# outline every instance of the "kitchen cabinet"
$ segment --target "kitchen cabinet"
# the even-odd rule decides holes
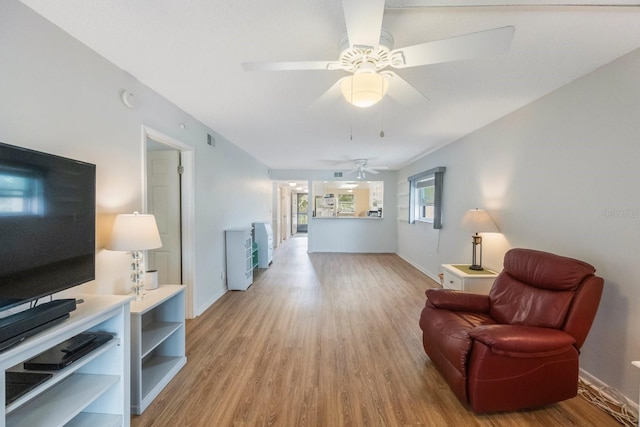
[[[336,198],[331,196],[315,196],[315,217],[336,217],[337,213],[337,207]]]

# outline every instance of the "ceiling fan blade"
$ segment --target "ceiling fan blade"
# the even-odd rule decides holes
[[[339,69],[339,64],[335,61],[295,61],[285,62],[263,61],[258,62],[248,62],[242,63],[243,71],[284,71],[307,70],[334,70]]]
[[[363,170],[368,173],[374,174],[378,174],[379,173],[378,171],[374,169],[368,168],[365,167]]]
[[[370,46],[376,49],[379,44],[385,3],[385,0],[343,0],[343,7],[350,48],[356,45]]]
[[[335,83],[307,109],[312,110],[327,108],[342,96],[340,85],[344,77]]]
[[[380,74],[390,77],[387,95],[388,96],[403,105],[411,107],[417,107],[425,105],[429,101],[430,101],[428,97],[420,92],[405,80],[394,72],[386,70]]]
[[[431,7],[463,7],[528,6],[587,6],[591,7],[596,6],[600,7],[619,6],[636,6],[640,3],[636,0],[513,0],[509,1],[503,0],[483,0],[481,3],[476,0],[387,0],[386,7],[393,9],[408,8]]]
[[[393,50],[391,54],[392,60],[391,66],[395,68],[404,68],[432,64],[470,59],[483,56],[508,52],[516,27],[510,26],[498,28],[464,35]]]

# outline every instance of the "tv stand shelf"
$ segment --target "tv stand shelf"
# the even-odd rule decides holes
[[[185,302],[184,293],[185,287],[181,285],[162,285],[156,289],[147,292],[143,300],[132,302],[131,307],[131,411],[135,414],[141,414],[187,362],[185,354]]]
[[[129,380],[127,362],[129,355],[129,302],[131,298],[127,296],[83,295],[84,303],[78,305],[76,310],[70,313],[70,318],[55,326],[25,340],[20,344],[0,353],[0,376],[4,384],[6,371],[24,371],[23,363],[42,352],[85,331],[110,332],[114,338],[90,353],[61,370],[49,371],[53,376],[8,405],[2,405],[4,411],[0,419],[0,426],[26,426],[30,427],[45,426],[128,426],[130,422],[129,399]]]

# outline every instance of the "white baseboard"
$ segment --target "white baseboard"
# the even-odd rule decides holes
[[[596,377],[581,369],[580,370],[578,393],[580,396],[601,410],[607,413],[623,426],[634,427],[638,426],[638,404],[625,396]]]
[[[408,258],[397,252],[396,251],[396,255],[397,255],[405,261],[437,283],[440,283],[440,280],[438,274],[434,274],[431,272],[425,269],[415,262],[409,258]]]
[[[203,304],[200,306],[196,308],[195,316],[197,317],[199,316],[207,310],[212,305],[225,294],[229,291],[226,288],[219,291]]]
[[[635,402],[629,399],[621,393],[617,392],[619,397],[615,396],[611,393],[607,393],[607,390],[615,390],[615,389],[589,373],[581,368],[580,367],[579,372],[580,379],[592,386],[600,390],[602,394],[606,395],[613,402],[615,402],[621,405],[626,404],[633,408],[637,412],[639,408],[638,402]],[[624,401],[619,401],[624,398]]]

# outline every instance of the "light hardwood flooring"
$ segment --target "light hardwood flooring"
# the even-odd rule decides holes
[[[293,237],[276,249],[272,267],[257,273],[254,283],[246,292],[229,291],[200,317],[187,322],[187,364],[143,414],[132,418],[132,426],[323,426],[592,426],[618,426],[615,420],[579,397],[540,409],[477,416],[458,401],[423,351],[418,320],[425,300],[424,291],[438,285],[394,254],[306,254],[306,237]]]

